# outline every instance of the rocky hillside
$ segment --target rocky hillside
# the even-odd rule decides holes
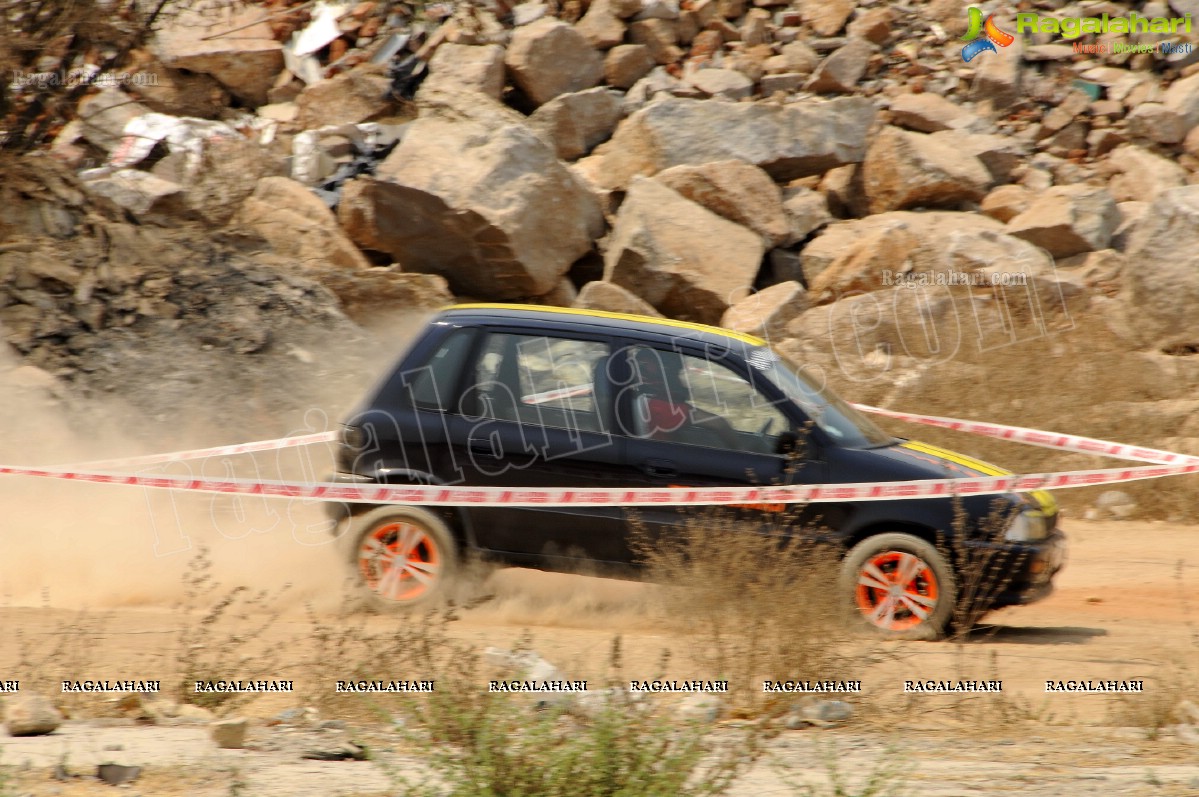
[[[264,436],[262,419],[302,409],[315,393],[355,392],[400,323],[457,297],[633,311],[715,323],[764,335],[851,398],[900,408],[1060,429],[1199,453],[1199,168],[1199,32],[1062,35],[1017,30],[1013,6],[981,3],[1010,41],[963,60],[971,14],[960,0],[592,0],[434,3],[176,2],[114,15],[50,0],[9,8],[3,63],[13,78],[0,95],[4,142],[0,211],[0,331],[18,357],[7,379],[71,404],[114,395],[143,416],[170,424],[181,401],[246,395],[251,404],[222,409],[229,428]],[[1098,465],[1100,460],[945,437],[942,441],[1031,470]],[[1177,480],[1127,488],[1149,514],[1194,518],[1196,488]],[[1033,1],[1018,8],[1049,20],[1130,13],[1130,3]],[[1141,17],[1183,17],[1194,3],[1156,0],[1136,9]]]

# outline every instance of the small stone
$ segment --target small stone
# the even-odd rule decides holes
[[[842,30],[853,11],[855,6],[854,0],[805,0],[802,5],[802,10],[804,21],[817,35],[826,37],[835,35]]]
[[[865,73],[875,48],[863,39],[852,39],[827,57],[819,66],[807,86],[808,90],[820,93],[847,93],[852,91]]]
[[[802,715],[810,721],[827,722],[839,722],[849,720],[853,715],[853,706],[847,702],[835,700],[819,700],[806,704],[801,710]]]
[[[210,727],[211,736],[219,748],[238,749],[243,748],[248,725],[248,721],[244,718],[231,718],[213,722]]]
[[[720,699],[713,695],[699,694],[688,696],[681,701],[675,712],[677,716],[685,720],[707,723],[715,722],[723,714],[723,706]]]
[[[849,36],[863,38],[877,45],[882,45],[891,37],[894,18],[894,13],[891,8],[885,6],[867,10],[850,23],[847,30]]]
[[[1095,503],[1096,509],[1116,519],[1127,519],[1137,510],[1137,502],[1127,493],[1120,490],[1107,490],[1100,494]]]
[[[141,772],[141,767],[117,763],[104,763],[97,766],[97,777],[106,784],[116,786],[130,783],[137,779]]]
[[[5,726],[10,735],[16,737],[45,735],[54,732],[61,724],[64,718],[47,697],[33,692],[21,692],[8,698],[4,710]]]

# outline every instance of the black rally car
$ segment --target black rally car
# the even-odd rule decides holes
[[[524,306],[475,304],[451,307],[439,313],[343,428],[335,480],[351,483],[424,484],[518,487],[649,487],[901,481],[1006,474],[990,465],[933,446],[892,438],[836,395],[813,384],[758,338],[708,326],[623,314]],[[367,598],[377,606],[402,608],[441,594],[467,552],[504,564],[562,571],[585,569],[619,577],[638,577],[639,563],[631,548],[627,510],[620,507],[384,506],[331,504],[337,533]],[[958,598],[958,564],[945,543],[955,532],[953,500],[937,499],[820,503],[787,514],[797,534],[810,534],[814,517],[845,554],[838,587],[864,623],[894,638],[937,638],[945,632]],[[969,523],[956,547],[995,552],[1008,569],[988,608],[1033,602],[1049,594],[1066,549],[1051,495],[962,497]],[[675,534],[688,517],[675,506],[637,508],[639,524],[653,535]],[[740,507],[745,524],[778,524],[780,506]],[[1010,510],[998,536],[981,531],[999,502]]]

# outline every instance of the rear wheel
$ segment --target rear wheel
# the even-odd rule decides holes
[[[356,580],[365,599],[373,608],[395,610],[428,603],[444,596],[457,571],[458,555],[451,531],[442,519],[427,510],[410,507],[388,506],[375,509],[354,519],[350,528],[350,557]]]
[[[956,599],[956,585],[951,568],[935,547],[923,539],[907,533],[889,532],[869,537],[856,545],[845,559],[842,570],[842,592],[847,596],[855,621],[883,636],[895,639],[931,640],[942,638],[949,628]]]

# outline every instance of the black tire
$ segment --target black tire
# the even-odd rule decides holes
[[[459,568],[459,553],[450,528],[440,517],[425,509],[402,506],[382,506],[353,518],[348,531],[349,560],[359,593],[370,608],[393,611],[430,604],[444,598],[456,578]],[[405,557],[398,567],[392,563],[401,556]]]
[[[841,588],[854,623],[888,639],[935,640],[943,638],[950,628],[957,596],[957,587],[953,572],[943,555],[929,542],[908,533],[888,532],[869,537],[856,545],[842,563]]]

